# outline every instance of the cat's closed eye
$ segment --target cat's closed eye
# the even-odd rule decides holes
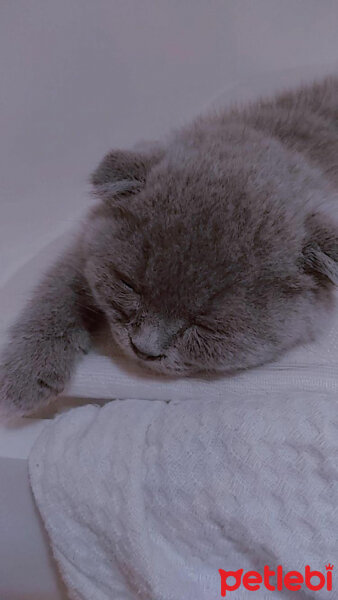
[[[125,321],[130,320],[137,311],[140,304],[140,296],[129,279],[120,276],[116,279],[115,284],[112,288],[113,295],[110,299],[109,303],[113,310],[118,313],[121,318]]]
[[[130,277],[121,272],[116,268],[114,266],[112,270],[115,277],[116,282],[122,287],[136,294],[139,294],[138,290],[136,289],[136,285],[131,281]]]
[[[123,278],[120,278],[120,283],[122,283],[124,287],[125,287],[129,290],[133,292],[137,293],[135,289],[132,284],[127,281]]]
[[[117,313],[122,320],[128,320],[130,317],[127,310],[118,302],[114,300],[111,300],[109,304],[110,304],[111,308]]]

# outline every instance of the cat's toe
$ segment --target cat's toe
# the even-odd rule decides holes
[[[13,371],[3,368],[0,370],[0,419],[2,422],[11,420],[16,417],[23,416],[32,413],[44,404],[48,402],[59,393],[63,390],[63,383],[60,378],[53,374],[47,373],[41,373],[38,375],[17,369]]]

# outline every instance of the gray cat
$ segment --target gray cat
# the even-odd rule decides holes
[[[12,330],[10,342],[2,358],[0,391],[2,412],[8,415],[29,413],[62,391],[69,379],[79,358],[90,349],[92,331],[103,321],[107,323],[116,342],[130,358],[158,373],[182,376],[201,372],[218,373],[250,368],[272,360],[295,345],[313,339],[333,304],[333,289],[338,280],[338,77],[249,106],[202,116],[158,145],[130,151],[112,151],[105,157],[92,176],[92,184],[100,202],[90,213],[74,245],[45,277]]]

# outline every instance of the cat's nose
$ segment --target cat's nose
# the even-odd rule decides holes
[[[132,339],[130,339],[131,345],[136,355],[144,360],[155,360],[160,359],[163,355],[156,352],[146,347],[146,348],[141,347],[141,348],[134,343]]]
[[[161,358],[164,353],[164,349],[169,341],[169,337],[164,328],[156,324],[143,323],[144,324],[135,329],[130,336],[130,343],[136,355],[145,360],[155,360]]]

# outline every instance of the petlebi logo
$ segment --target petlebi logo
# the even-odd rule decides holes
[[[267,565],[264,566],[263,574],[253,570],[245,572],[241,569],[234,571],[227,571],[219,568],[219,572],[221,579],[221,596],[226,597],[229,592],[235,592],[241,588],[244,588],[249,591],[257,591],[265,588],[267,590],[272,592],[276,590],[279,591],[287,590],[294,591],[305,590],[318,591],[324,589],[332,591],[333,572],[334,564],[328,563],[325,567],[325,572],[314,570],[308,565],[305,566],[304,574],[298,571],[290,571],[284,572],[283,567],[280,565],[274,570]],[[233,599],[235,600],[237,594],[233,594]]]

